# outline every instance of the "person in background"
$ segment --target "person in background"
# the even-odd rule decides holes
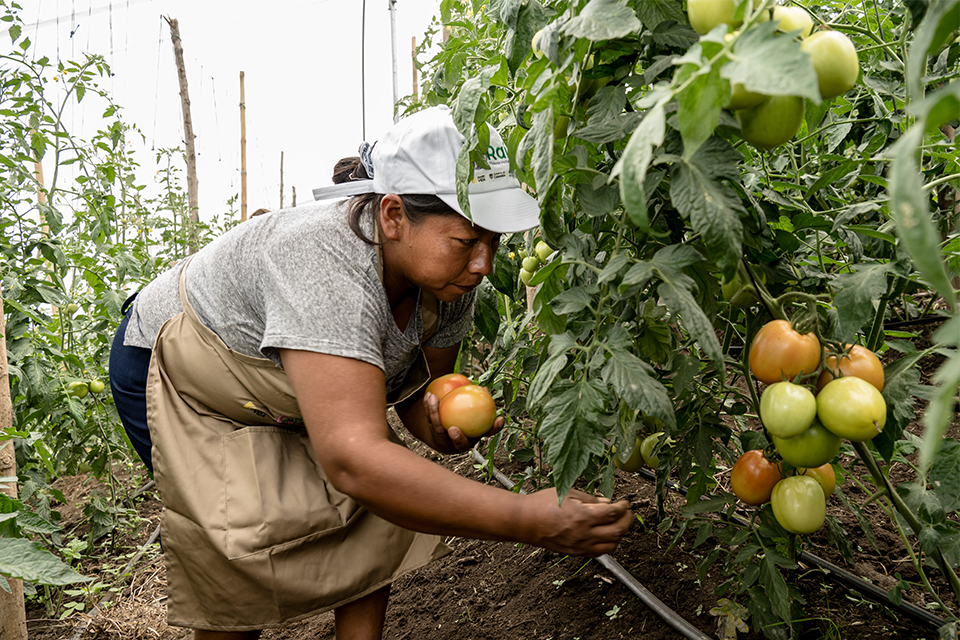
[[[457,202],[455,167],[464,140],[445,105],[411,114],[344,166],[343,181],[319,192],[320,197],[350,195],[255,217],[231,230],[157,278],[126,303],[111,354],[110,379],[120,417],[137,452],[154,475],[163,505],[161,532],[169,586],[168,623],[195,629],[196,640],[258,639],[261,630],[333,609],[338,639],[381,639],[390,587],[396,578],[450,552],[440,535],[528,543],[563,554],[595,556],[613,551],[631,523],[627,505],[572,491],[560,503],[553,489],[522,495],[461,477],[406,449],[387,424],[386,410],[393,405],[409,433],[442,454],[466,451],[476,443],[457,428],[440,426],[437,397],[424,391],[429,380],[453,371],[461,342],[471,325],[476,288],[491,271],[501,234],[526,231],[539,223],[539,206],[515,180],[501,136],[490,126],[487,169],[476,165],[469,191],[470,219]],[[499,417],[491,434],[504,425]]]

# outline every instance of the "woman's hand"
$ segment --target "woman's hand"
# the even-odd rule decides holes
[[[530,503],[530,510],[535,529],[531,543],[562,554],[594,557],[613,552],[632,523],[633,517],[626,501],[622,500],[612,503],[605,498],[600,498],[577,491],[570,491],[559,506],[555,489],[547,489],[524,496]]]
[[[436,449],[440,451],[451,451],[464,452],[470,449],[481,440],[495,435],[505,426],[505,419],[499,415],[495,420],[492,429],[479,438],[468,438],[459,427],[453,426],[447,429],[441,424],[439,413],[439,400],[435,394],[425,392],[423,399],[423,409],[429,423]]]

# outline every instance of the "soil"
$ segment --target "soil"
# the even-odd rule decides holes
[[[666,640],[683,638],[595,560],[563,556],[530,546],[455,538],[448,541],[454,553],[397,581],[393,586],[384,637],[396,640],[430,638],[440,640],[609,640],[623,638]],[[141,526],[126,530],[112,553],[99,547],[96,555],[112,559],[108,566],[83,559],[78,569],[106,585],[118,585],[116,593],[104,588],[85,600],[103,605],[59,620],[63,607],[51,613],[35,601],[28,601],[28,631],[30,640],[152,639],[175,640],[193,637],[190,631],[165,624],[165,574],[158,544],[145,545],[159,522],[160,506],[154,492],[146,491],[133,501]],[[718,638],[718,618],[710,613],[719,600],[713,589],[724,579],[713,570],[701,578],[696,567],[717,543],[713,538],[694,548],[695,532],[686,533],[677,545],[670,547],[675,530],[658,533],[655,485],[641,476],[618,471],[615,498],[628,500],[638,519],[612,556],[657,598],[711,638]],[[938,638],[937,629],[896,613],[829,579],[817,569],[804,568],[797,574],[809,620],[804,623],[804,638],[893,638],[914,640]],[[835,496],[828,503],[828,512],[843,523],[856,559],[854,567],[844,562],[823,531],[804,538],[805,550],[841,566],[887,591],[897,583],[897,573],[912,584],[920,581],[887,514],[874,502],[866,508],[879,548],[874,549],[852,516]],[[63,530],[73,536],[82,536],[87,527],[81,509],[90,493],[103,487],[87,476],[61,478],[57,484],[69,500],[61,508]],[[329,613],[262,634],[265,640],[334,640],[333,616]],[[470,453],[440,458],[416,443],[410,447],[458,474],[493,484],[477,470]],[[929,609],[928,597],[921,587],[911,586],[903,599]],[[867,499],[849,476],[840,487],[850,499],[863,503]],[[147,480],[137,472],[119,471],[118,476],[132,491]],[[929,571],[935,587],[947,603],[951,601],[949,588],[936,570]],[[497,466],[506,473],[523,474],[523,465],[498,456]],[[907,465],[895,465],[890,472],[897,483],[913,478]],[[667,514],[683,505],[683,497],[671,493],[666,500]],[[753,628],[732,637],[757,640],[764,636]],[[116,578],[138,549],[143,551],[122,578]],[[955,414],[949,435],[960,435],[960,416]],[[922,435],[920,423],[914,422],[907,430]],[[934,372],[936,363],[928,363],[920,371]],[[64,601],[85,601],[81,596],[65,597]]]

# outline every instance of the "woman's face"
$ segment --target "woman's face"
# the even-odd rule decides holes
[[[397,269],[390,277],[399,279],[401,286],[404,281],[410,286],[415,286],[446,302],[451,302],[477,287],[485,276],[492,272],[494,259],[501,235],[476,226],[461,215],[426,215],[417,223],[412,223],[404,214],[394,234],[396,242],[390,247],[393,260],[387,263],[392,270]]]

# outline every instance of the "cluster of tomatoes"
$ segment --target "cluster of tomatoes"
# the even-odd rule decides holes
[[[103,392],[105,388],[105,383],[99,379],[95,378],[88,381],[80,380],[75,380],[68,383],[66,387],[67,391],[67,395],[81,399],[87,396],[88,391],[97,394]]]
[[[811,378],[820,369],[821,345],[814,333],[800,334],[785,320],[773,320],[762,327],[751,344],[749,366],[754,377],[767,385],[760,398],[759,415],[779,457],[788,467],[770,461],[760,450],[748,451],[735,464],[731,474],[731,486],[739,500],[755,506],[770,502],[775,516],[783,528],[793,533],[812,533],[821,527],[825,518],[825,501],[834,491],[836,480],[831,462],[839,451],[842,439],[858,442],[870,440],[881,432],[886,420],[886,405],[881,393],[884,381],[883,366],[872,352],[858,345],[847,345],[842,353],[828,356],[812,390],[798,381]]]
[[[776,6],[759,17],[760,22],[774,21],[779,31],[800,35],[800,49],[809,55],[817,77],[821,98],[827,100],[843,94],[855,85],[860,72],[858,56],[855,47],[848,37],[838,31],[824,30],[813,33],[813,20],[804,8]],[[798,132],[804,117],[805,107],[804,99],[799,96],[770,96],[747,90],[742,84],[736,83],[731,87],[732,96],[726,108],[736,113],[741,127],[741,138],[768,151],[792,139]],[[734,19],[736,4],[734,0],[688,0],[688,15],[692,28],[703,36],[721,23],[735,29],[743,23]],[[726,35],[727,42],[737,37],[738,31]]]
[[[496,420],[496,406],[491,394],[485,387],[473,384],[471,380],[462,374],[450,373],[439,377],[431,381],[425,391],[436,395],[439,401],[438,411],[441,423],[446,430],[456,425],[467,437],[476,438],[488,433]]]
[[[538,241],[533,249],[533,254],[528,256],[525,251],[520,251],[521,263],[520,280],[525,285],[529,285],[531,280],[536,272],[543,265],[545,265],[550,255],[555,251],[545,241]]]

